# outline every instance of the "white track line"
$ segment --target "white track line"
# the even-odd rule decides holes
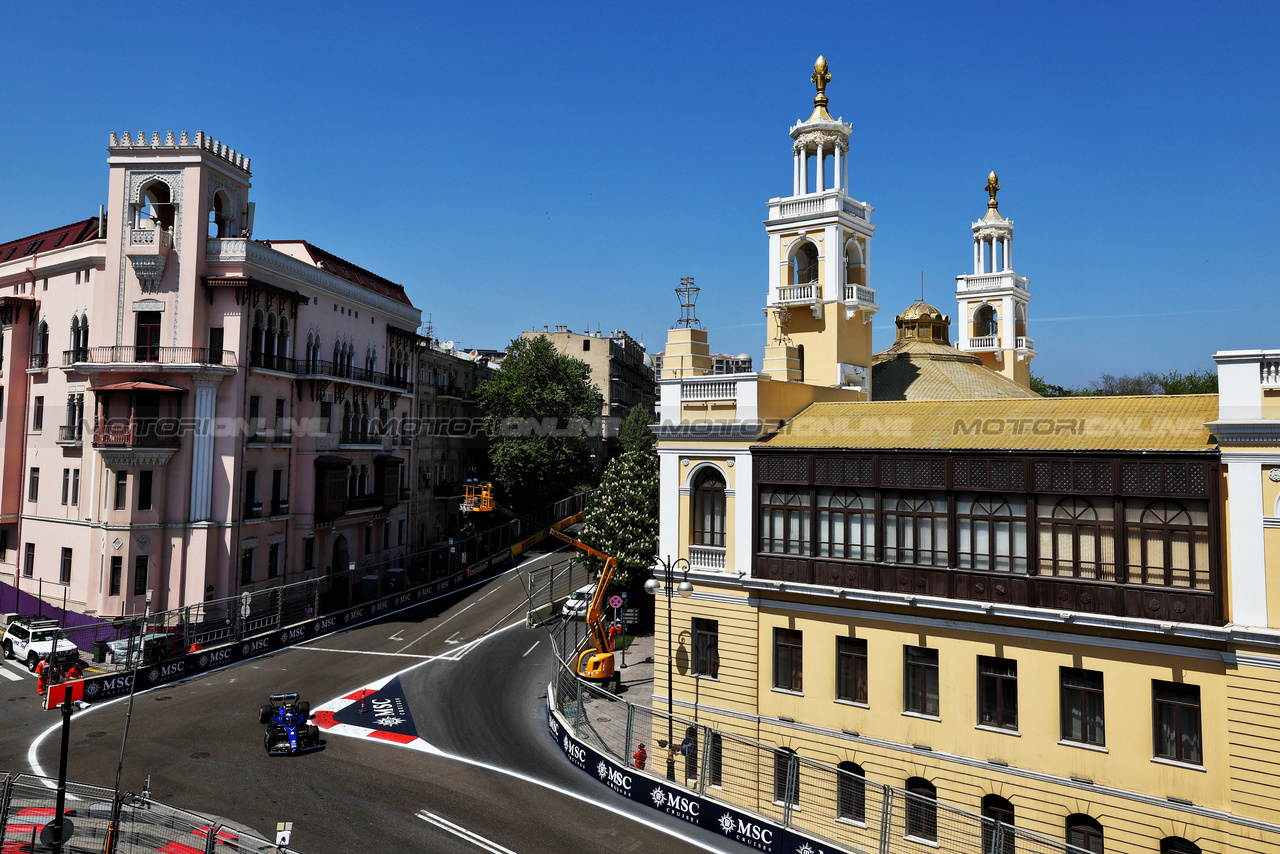
[[[438,657],[428,655],[362,650],[329,648],[325,648],[309,646],[300,646],[296,649],[307,651],[315,651],[352,654],[392,657],[399,657],[430,660]]]
[[[534,645],[530,647],[522,657],[526,657],[535,649],[540,645],[540,641],[534,643]]]
[[[435,626],[414,640],[410,642],[396,652],[400,654],[450,621],[475,605],[477,603],[473,602],[443,620]]]
[[[517,853],[473,832],[425,810],[421,810],[415,815],[419,819],[460,838],[492,854],[515,854]]]

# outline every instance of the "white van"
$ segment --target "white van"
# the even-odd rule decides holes
[[[596,589],[596,583],[590,583],[573,592],[563,604],[561,614],[565,619],[585,618]]]

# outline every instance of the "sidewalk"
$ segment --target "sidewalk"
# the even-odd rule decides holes
[[[625,651],[616,651],[615,658],[621,679],[620,696],[628,702],[643,706],[651,707],[654,690],[654,635],[636,636],[632,643]],[[625,658],[625,667],[621,666]]]

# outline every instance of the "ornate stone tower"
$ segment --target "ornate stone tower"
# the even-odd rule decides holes
[[[989,194],[988,209],[983,219],[972,224],[973,240],[973,273],[957,276],[958,326],[958,349],[977,355],[989,369],[1002,374],[1027,388],[1030,384],[1030,363],[1036,354],[1032,340],[1027,334],[1027,307],[1030,295],[1027,279],[1017,275],[1012,268],[1011,251],[1014,222],[1001,216],[996,199],[1000,187],[996,173],[991,171],[986,188]]]
[[[800,381],[815,385],[852,387],[870,394],[871,320],[877,309],[874,290],[868,286],[869,253],[874,227],[870,223],[871,206],[850,197],[847,191],[850,125],[829,116],[825,86],[831,78],[825,59],[819,56],[811,78],[817,89],[812,115],[791,128],[793,159],[793,193],[788,197],[770,199],[766,228],[769,238],[767,316],[767,339],[763,371],[776,380]]]

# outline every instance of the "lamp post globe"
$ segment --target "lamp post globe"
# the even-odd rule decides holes
[[[662,587],[661,583],[655,578],[651,578],[646,581],[643,586],[646,592],[656,596],[661,591]]]

